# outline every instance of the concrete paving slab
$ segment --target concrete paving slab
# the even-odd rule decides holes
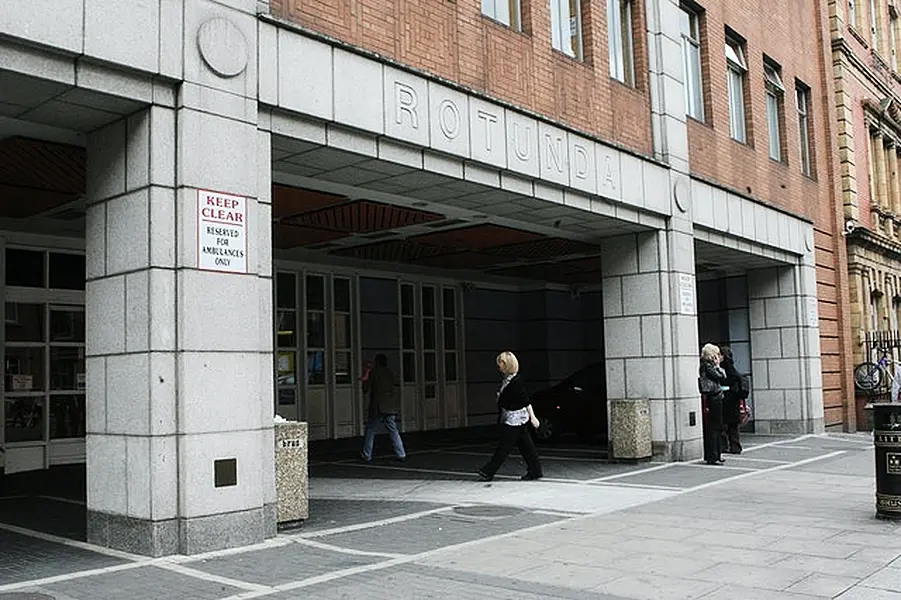
[[[840,577],[815,573],[787,588],[787,591],[802,594],[806,594],[814,596],[823,596],[829,598],[834,598],[860,582],[860,579],[849,577]]]
[[[812,595],[775,591],[767,589],[757,588],[750,588],[742,586],[732,585],[726,585],[704,596],[703,600],[733,599],[738,600],[831,600],[832,596]]]
[[[863,580],[863,586],[901,593],[901,569],[897,568],[884,568]]]
[[[696,573],[694,577],[700,580],[719,582],[725,584],[779,591],[784,590],[801,581],[810,575],[808,571],[799,569],[781,568],[779,564],[763,567],[737,563],[728,563],[724,562]]]
[[[57,576],[73,572],[99,569],[123,564],[129,561],[96,552],[6,531],[0,529],[0,586],[12,584],[23,581]]]
[[[672,577],[653,575],[641,575],[631,574],[597,586],[594,591],[621,596],[638,600],[687,600],[701,597],[722,587],[719,583]]]

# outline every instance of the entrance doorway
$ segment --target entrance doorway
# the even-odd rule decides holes
[[[10,246],[3,251],[4,309],[2,359],[4,367],[4,387],[0,413],[4,425],[0,432],[4,472],[8,474],[84,462],[86,418],[85,395],[85,261],[82,253]]]

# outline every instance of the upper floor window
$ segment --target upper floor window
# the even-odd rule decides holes
[[[766,111],[768,130],[769,156],[774,160],[783,161],[782,145],[782,127],[785,88],[780,75],[780,68],[767,60],[764,64],[765,81]]]
[[[635,84],[635,78],[633,52],[632,23],[632,0],[607,0],[608,29],[608,40],[611,77],[631,86]]]
[[[799,81],[796,85],[796,100],[799,131],[800,161],[802,173],[813,178],[814,173],[813,168],[813,160],[810,143],[811,133],[810,106],[810,89]]]
[[[581,60],[582,56],[581,5],[580,0],[551,0],[552,47],[574,58]]]
[[[699,13],[683,6],[680,15],[680,27],[682,38],[683,65],[685,77],[686,114],[700,121],[705,120],[701,64],[700,22]]]
[[[899,57],[898,49],[901,44],[901,20],[899,17],[898,13],[893,11],[890,16],[890,32],[889,30],[891,49],[891,68],[897,72],[901,70],[901,57]]]
[[[857,0],[848,0],[848,12],[847,25],[858,27],[857,17]]]
[[[743,143],[747,142],[746,117],[744,91],[744,82],[747,72],[747,64],[745,58],[743,43],[732,37],[726,36],[725,52],[727,61],[727,83],[730,119],[730,134],[733,139]]]
[[[519,0],[482,0],[482,14],[494,20],[518,31],[521,30],[520,8],[520,4]]]
[[[869,19],[871,39],[872,48],[874,52],[879,52],[881,49],[881,25],[882,21],[881,14],[877,9],[878,4],[877,0],[869,0]]]

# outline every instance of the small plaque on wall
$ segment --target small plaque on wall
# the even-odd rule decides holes
[[[237,460],[233,458],[231,459],[222,459],[214,461],[214,486],[217,488],[235,486],[237,485]]]

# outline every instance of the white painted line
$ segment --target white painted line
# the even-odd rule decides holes
[[[247,546],[212,551],[200,554],[188,555],[175,555],[167,557],[168,562],[175,564],[187,564],[200,561],[239,555],[260,550],[264,550],[286,546],[292,544],[291,540],[283,536],[279,536],[260,543]]]
[[[271,593],[274,587],[242,581],[205,572],[176,563],[169,563],[164,561],[157,564],[156,566],[185,576],[223,585],[245,590],[251,592],[266,592]]]
[[[678,486],[671,486],[656,484],[624,483],[620,481],[616,481],[612,482],[600,482],[589,484],[598,487],[628,488],[665,491],[680,491],[686,488]]]
[[[811,451],[816,451],[820,449],[810,447],[812,446],[790,445],[786,444],[778,446],[781,448],[788,449],[802,450]]]
[[[779,440],[751,446],[746,446],[743,450],[745,453],[775,446],[780,446],[785,444],[789,444],[802,441],[814,437],[811,433],[797,437],[783,440]]]
[[[744,456],[733,455],[729,455],[728,460],[730,461],[734,460],[741,461],[750,461],[762,463],[773,464],[790,464],[791,461],[768,459],[755,458]]]
[[[97,553],[125,560],[139,562],[147,562],[147,557],[116,550],[70,539],[35,531],[3,523],[0,523],[0,530],[5,530],[10,532],[44,541],[51,542]]]
[[[26,499],[30,498],[29,496],[23,495],[15,495],[11,496],[0,496],[0,500],[15,500]]]
[[[137,569],[152,565],[158,564],[159,559],[148,559],[141,563],[133,562],[125,564],[81,571],[54,576],[2,585],[0,585],[0,593],[24,589],[33,588],[79,579],[95,576]]]
[[[455,506],[446,506],[444,507],[411,513],[401,516],[334,528],[321,530],[307,533],[291,534],[287,534],[282,537],[292,539],[299,538],[306,539],[310,539],[380,527],[416,519],[434,514],[438,514],[452,510]]]
[[[730,466],[726,463],[721,465],[709,465],[705,463],[689,462],[683,464],[684,466],[696,468],[722,471],[726,470],[749,471],[757,471],[762,470],[748,467],[744,467]]]
[[[681,463],[664,463],[646,468],[637,469],[637,470],[619,473],[585,481],[585,483],[596,483],[614,480],[628,477],[636,475],[670,468]]]
[[[67,498],[51,496],[39,495],[36,498],[63,503],[75,505],[80,506],[86,506],[86,502]]]
[[[530,512],[534,514],[556,517],[567,518],[571,518],[584,515],[589,513],[579,512],[561,512],[549,510],[535,510]]]
[[[295,538],[294,543],[303,545],[323,550],[351,555],[395,559],[407,556],[405,554],[374,552],[359,550],[318,542],[311,539]]]
[[[686,493],[705,489],[713,486],[735,481],[760,474],[771,473],[799,466],[832,458],[847,453],[847,450],[841,450],[822,455],[809,458],[783,465],[780,465],[764,469],[755,470],[730,477],[688,488],[683,492]]]

